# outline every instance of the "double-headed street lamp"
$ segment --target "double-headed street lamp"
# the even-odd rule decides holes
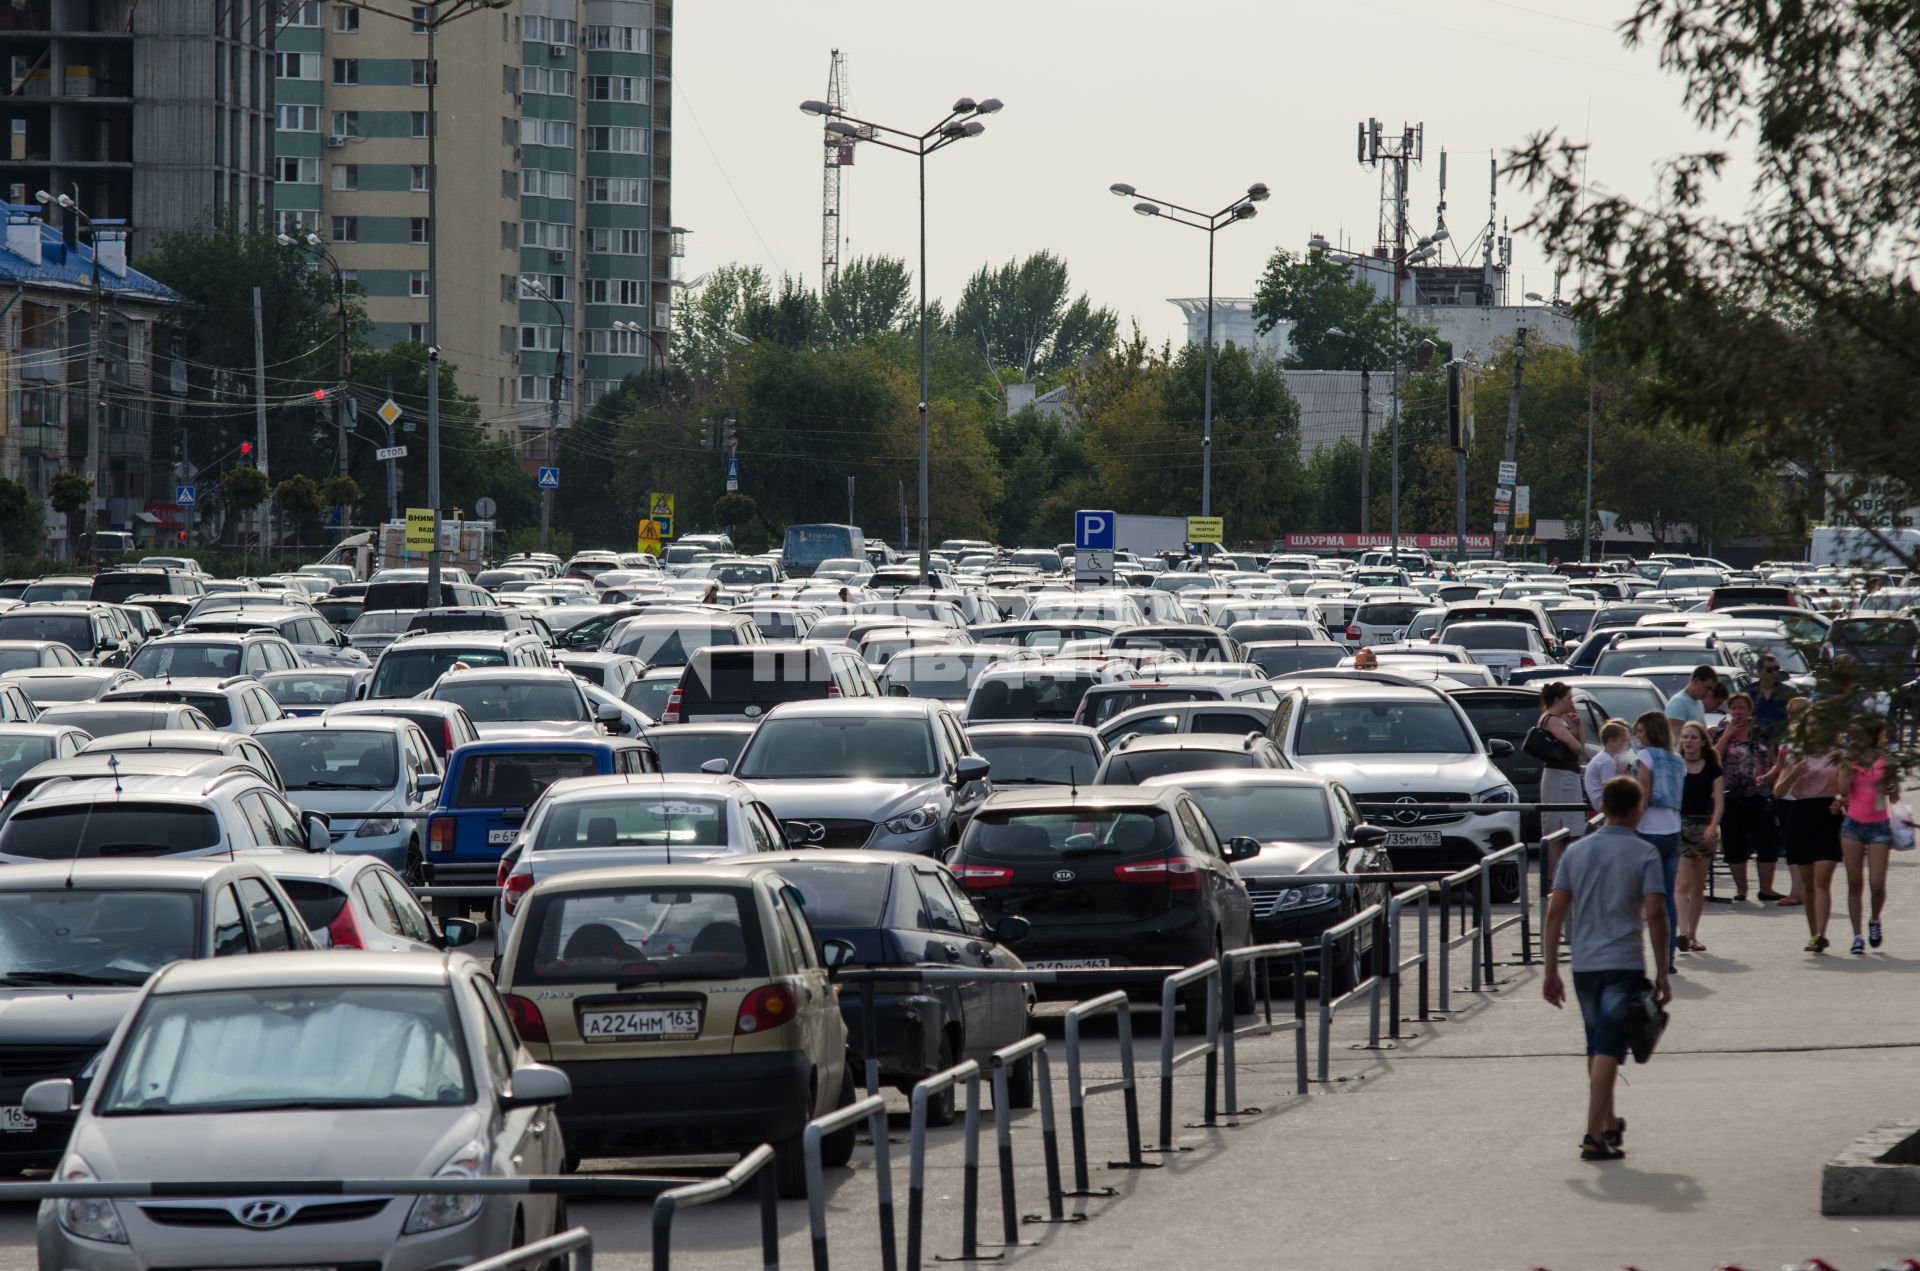
[[[342,478],[350,475],[347,442],[347,395],[345,389],[350,374],[348,341],[349,331],[345,276],[337,259],[331,252],[326,242],[316,233],[309,232],[300,239],[282,232],[276,239],[282,246],[295,248],[313,253],[332,270],[335,284],[337,317],[337,385],[334,396],[334,408],[338,453],[338,473]]]
[[[929,584],[929,462],[927,313],[928,309],[925,157],[954,142],[980,135],[985,129],[976,117],[998,112],[1004,104],[996,97],[980,101],[964,97],[955,102],[949,115],[924,132],[909,132],[853,117],[836,105],[816,100],[803,101],[799,108],[808,115],[830,117],[825,129],[837,135],[867,142],[917,157],[919,169],[919,392],[918,413],[919,435],[919,565],[921,585]],[[883,140],[882,133],[899,140]]]
[[[1217,212],[1205,213],[1161,199],[1142,195],[1132,184],[1116,183],[1108,187],[1115,196],[1141,199],[1132,208],[1137,214],[1199,229],[1206,233],[1208,241],[1206,337],[1203,407],[1203,456],[1201,516],[1211,516],[1212,401],[1215,235],[1223,227],[1253,218],[1257,213],[1256,204],[1269,198],[1270,192],[1265,183],[1255,183],[1242,195]]]

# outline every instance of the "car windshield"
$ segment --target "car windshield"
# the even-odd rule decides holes
[[[907,696],[935,698],[952,701],[964,701],[976,679],[999,656],[937,651],[897,656],[888,661],[881,683],[884,690],[904,689]]]
[[[1516,624],[1457,624],[1444,628],[1441,642],[1472,650],[1529,651],[1532,647],[1527,629]]]
[[[1338,643],[1319,641],[1294,645],[1247,649],[1245,655],[1248,661],[1262,668],[1271,679],[1299,671],[1336,667],[1348,654],[1346,647]]]
[[[555,780],[596,775],[600,772],[597,753],[585,748],[555,751],[515,751],[468,754],[459,763],[460,772],[455,808],[527,808]]]
[[[1095,682],[1093,673],[1073,673],[1032,672],[1018,676],[996,674],[982,678],[969,698],[966,717],[971,721],[1010,720],[1071,719],[1088,689]]]
[[[755,563],[736,562],[716,565],[710,569],[708,576],[714,580],[726,585],[748,586],[776,581],[774,567],[769,563]]]
[[[463,707],[476,724],[509,722],[584,721],[590,718],[582,694],[572,684],[548,681],[522,682],[503,680],[471,680],[444,684],[435,691],[433,699],[452,702]]]
[[[1223,840],[1243,836],[1266,842],[1281,840],[1321,841],[1332,838],[1333,833],[1326,791],[1314,786],[1244,784],[1226,785],[1197,784],[1187,788]]]
[[[338,789],[389,790],[395,786],[398,770],[397,737],[391,732],[355,731],[331,727],[298,732],[266,732],[257,736],[277,766],[287,789]]]
[[[499,648],[471,648],[441,647],[413,650],[397,650],[390,647],[381,657],[370,684],[367,696],[373,698],[409,697],[423,695],[432,689],[436,682],[458,662],[473,670],[506,665],[506,654]]]
[[[42,978],[68,980],[77,976],[109,983],[138,985],[166,963],[196,956],[198,896],[194,893],[143,890],[63,890],[0,892],[0,985],[34,984]]]
[[[123,693],[115,698],[115,702],[150,702],[188,705],[198,710],[217,726],[223,728],[232,723],[231,703],[221,694],[200,694],[156,689],[134,693]],[[132,728],[124,728],[120,731],[136,731]],[[102,734],[89,729],[97,737]]]
[[[36,667],[45,664],[45,656],[40,649],[34,648],[15,647],[0,650],[0,673]]]
[[[669,773],[688,773],[700,771],[705,763],[715,759],[725,759],[731,768],[749,736],[744,732],[708,732],[692,726],[649,730],[646,738],[652,744],[662,771]]]
[[[10,788],[23,773],[40,763],[52,758],[53,744],[51,739],[39,737],[0,738],[0,792]]]
[[[1670,667],[1681,663],[1698,664],[1712,664],[1718,661],[1716,651],[1702,647],[1687,646],[1679,648],[1614,648],[1601,653],[1593,665],[1593,675],[1618,676],[1629,670],[1651,667]]]
[[[767,974],[764,947],[751,893],[737,888],[676,888],[558,893],[535,903],[528,919],[531,937],[522,944],[516,982],[648,982],[669,980],[742,978]]]
[[[98,703],[81,706],[63,706],[54,708],[57,713],[51,716],[43,715],[41,722],[64,724],[84,730],[94,739],[127,733],[164,729],[178,725],[176,721],[170,720],[165,706],[122,701],[117,703]]]
[[[593,800],[572,800],[553,806],[542,820],[534,849],[542,851],[578,848],[644,846],[729,846],[725,802],[716,799],[679,795],[623,795]]]
[[[1437,753],[1469,754],[1476,748],[1455,713],[1442,702],[1390,702],[1312,703],[1304,707],[1293,747],[1301,755]]]
[[[407,629],[412,619],[412,610],[378,610],[363,612],[354,620],[348,632],[352,636],[396,634]]]
[[[111,805],[75,804],[38,808],[27,804],[0,828],[0,856],[47,860],[101,857],[154,857],[189,853],[219,846],[222,840],[218,818],[210,808],[181,804],[116,803]]]
[[[349,700],[354,681],[350,676],[326,675],[288,675],[275,677],[266,681],[265,686],[276,701],[284,707],[307,707],[333,705]]]
[[[448,989],[360,985],[328,985],[157,994],[146,999],[95,1108],[102,1115],[198,1114],[282,1110],[458,1106],[473,1102],[474,1093]]]
[[[982,813],[973,820],[962,848],[963,856],[1008,861],[1050,861],[1062,858],[1133,855],[1168,850],[1174,841],[1169,817],[1156,810],[1079,808],[1010,814]]]
[[[862,863],[781,861],[768,866],[801,892],[808,924],[814,928],[879,927],[883,921],[894,868],[888,863]]]
[[[770,719],[761,724],[741,756],[738,775],[745,779],[824,779],[850,777],[891,779],[932,777],[937,769],[928,722],[922,718],[895,719],[866,716]]]
[[[1082,722],[1097,727],[1125,712],[1142,706],[1219,699],[1220,693],[1197,688],[1164,686],[1150,687],[1127,686],[1092,694],[1086,717]]]
[[[1530,694],[1523,697],[1504,694],[1475,695],[1469,694],[1456,699],[1465,711],[1477,734],[1484,739],[1498,738],[1510,741],[1520,741],[1538,719],[1543,710],[1537,698]]]
[[[1099,755],[1093,742],[1083,737],[1054,738],[1026,736],[974,737],[972,742],[977,753],[990,763],[992,780],[995,786],[1011,784],[1090,784],[1099,764]]]
[[[128,669],[141,678],[223,678],[241,673],[241,648],[238,644],[172,643],[157,641],[143,646],[128,663]]]
[[[1650,710],[1660,710],[1664,703],[1655,690],[1647,685],[1620,686],[1614,685],[1598,685],[1582,682],[1579,686],[1595,699],[1608,717],[1631,721]]]
[[[53,641],[61,643],[81,654],[92,654],[96,642],[91,619],[84,614],[64,613],[37,613],[30,610],[18,610],[0,616],[0,640]]]

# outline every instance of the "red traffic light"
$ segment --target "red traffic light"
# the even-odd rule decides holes
[[[253,448],[253,443],[249,442],[242,442],[240,448],[242,455],[251,455]]]
[[[324,401],[328,395],[326,388],[316,388],[313,392],[313,396],[315,401]]]
[[[177,543],[184,545],[186,541],[186,532],[183,530],[177,532]]]

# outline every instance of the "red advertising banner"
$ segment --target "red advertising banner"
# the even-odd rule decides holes
[[[1292,533],[1285,536],[1284,542],[1287,550],[1329,551],[1334,550],[1390,549],[1394,544],[1390,534],[1328,533]],[[1455,549],[1456,537],[1450,534],[1431,534],[1403,533],[1400,537],[1401,547],[1435,551],[1451,551]],[[1494,542],[1491,534],[1469,534],[1465,537],[1468,550],[1491,550]]]

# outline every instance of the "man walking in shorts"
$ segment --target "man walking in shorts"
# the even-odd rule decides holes
[[[1627,1000],[1645,977],[1644,948],[1654,949],[1656,998],[1662,1006],[1671,1000],[1666,954],[1669,936],[1664,875],[1657,850],[1634,832],[1643,812],[1643,793],[1637,780],[1618,776],[1602,786],[1600,804],[1604,825],[1568,846],[1558,864],[1543,933],[1545,1001],[1561,1008],[1567,996],[1558,965],[1563,926],[1571,943],[1574,987],[1586,1029],[1589,1100],[1586,1135],[1580,1146],[1583,1161],[1621,1160],[1626,1122],[1615,1114],[1615,1081],[1628,1049],[1623,1023]]]

